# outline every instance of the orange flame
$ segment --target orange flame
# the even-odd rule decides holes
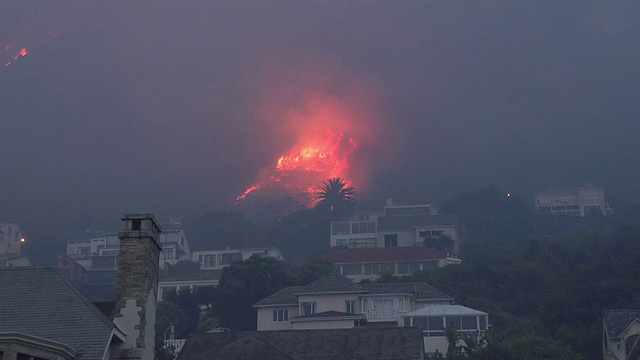
[[[22,57],[25,57],[28,53],[28,52],[27,48],[21,48],[17,53],[8,56],[8,60],[5,61],[4,66],[5,67],[7,67],[17,60]],[[12,48],[10,44],[7,44],[3,49],[7,52]],[[0,50],[0,55],[2,54]]]
[[[281,155],[276,162],[274,169],[275,173],[265,181],[259,182],[249,187],[240,195],[236,199],[236,203],[244,199],[253,192],[263,188],[273,188],[277,185],[294,192],[311,194],[316,192],[316,188],[308,185],[318,183],[327,178],[336,177],[345,177],[349,164],[349,155],[357,146],[356,140],[352,136],[345,144],[343,132],[337,135],[328,130],[325,136],[316,136],[308,142],[296,147],[286,155]]]

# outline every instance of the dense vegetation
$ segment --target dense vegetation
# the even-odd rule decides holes
[[[484,347],[452,348],[447,358],[504,359],[601,359],[602,325],[602,311],[607,309],[640,307],[640,283],[636,280],[640,270],[640,212],[637,206],[616,206],[616,214],[606,217],[596,214],[581,218],[535,214],[525,201],[493,189],[483,189],[462,194],[442,206],[441,213],[458,214],[465,225],[465,241],[462,248],[463,264],[425,271],[403,279],[384,275],[381,281],[424,281],[455,297],[457,303],[488,312],[492,326]],[[271,259],[255,258],[242,263],[238,262],[224,270],[219,288],[200,293],[180,293],[166,300],[183,309],[179,311],[172,305],[159,305],[159,321],[164,327],[170,321],[175,324],[183,324],[182,331],[205,331],[218,326],[228,327],[235,330],[255,329],[255,311],[250,305],[285,286],[310,283],[332,269],[330,265],[318,259],[309,260],[296,268]],[[238,214],[235,219],[249,224],[244,227],[232,221],[226,224],[242,234],[239,238],[249,240],[253,234],[266,244],[272,240],[288,254],[294,254],[299,258],[328,251],[328,217],[317,208],[296,212],[276,223],[266,224],[253,223]],[[208,310],[197,315],[198,303]],[[167,316],[183,318],[167,320]]]

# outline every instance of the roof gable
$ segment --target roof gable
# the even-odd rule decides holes
[[[298,292],[298,294],[317,293],[347,292],[363,292],[363,289],[357,284],[342,274],[335,272],[333,272],[325,276],[306,286]]]
[[[640,310],[604,310],[603,313],[603,323],[610,337],[620,337],[622,333],[632,322],[640,317]]]
[[[0,293],[2,297],[0,304],[0,332],[17,332],[46,339],[67,345],[79,353],[76,359],[101,359],[109,343],[113,325],[78,289],[59,272],[51,268],[12,268],[0,270]]]
[[[291,286],[283,289],[273,294],[253,305],[254,307],[269,306],[279,305],[294,304],[298,303],[297,295],[293,295],[306,287],[304,286]]]

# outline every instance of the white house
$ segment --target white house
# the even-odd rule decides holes
[[[488,314],[458,305],[453,305],[453,298],[426,283],[391,283],[357,284],[341,274],[334,272],[306,286],[297,286],[287,287],[262,300],[254,305],[257,311],[257,331],[327,329],[344,329],[358,327],[418,327],[423,329],[425,351],[432,353],[437,349],[445,354],[447,347],[444,331],[445,324],[455,322],[457,328],[466,331],[476,330],[483,331],[487,329]],[[438,317],[442,321],[437,333],[435,320],[432,320],[433,329],[425,326],[423,319]],[[471,316],[475,320],[473,330],[470,324]]]
[[[0,255],[5,254],[21,254],[21,244],[25,241],[23,233],[19,225],[13,222],[3,221],[0,224]]]
[[[278,260],[284,260],[284,257],[278,248],[274,247],[254,247],[256,248],[233,249],[228,248],[220,250],[208,250],[194,251],[192,261],[198,262],[200,265],[202,270],[219,270],[229,265],[234,261],[243,261],[254,255],[261,256],[272,257]]]
[[[591,211],[595,211],[605,215],[610,215],[614,212],[608,205],[605,199],[604,189],[593,184],[586,184],[585,186],[579,187],[568,187],[547,189],[535,195],[535,207],[540,212],[545,212],[555,214],[562,214],[583,217]]]
[[[608,360],[619,360],[636,359],[640,358],[640,310],[605,310],[603,313],[603,359]]]

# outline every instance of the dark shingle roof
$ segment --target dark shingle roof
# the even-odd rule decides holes
[[[453,298],[432,286],[425,283],[381,283],[377,284],[363,284],[360,286],[370,294],[374,295],[377,294],[416,294],[415,300],[453,300]]]
[[[178,360],[195,360],[236,359],[251,360],[274,359],[299,360],[297,359],[314,360],[327,359],[338,360],[383,359],[387,360],[416,359],[423,358],[423,337],[421,329],[413,328],[357,328],[353,329],[301,330],[193,334],[189,337],[178,356]]]
[[[298,292],[299,294],[308,293],[316,293],[339,292],[363,292],[363,289],[357,284],[342,274],[335,272],[333,272],[325,276],[308,285]]]
[[[424,226],[435,226],[458,225],[459,221],[457,215],[416,215],[414,216],[389,216],[379,217],[377,220],[377,230],[403,230]]]
[[[40,337],[68,345],[80,354],[75,358],[79,360],[96,359],[101,359],[109,343],[113,325],[76,287],[59,272],[51,268],[9,268],[0,270],[0,332],[17,332]]]
[[[326,255],[326,259],[333,263],[350,263],[373,262],[398,261],[412,261],[438,259],[446,259],[447,255],[447,251],[418,246],[420,247],[401,247],[379,248],[362,248],[350,249]]]
[[[297,296],[293,295],[306,287],[302,286],[291,286],[283,289],[275,293],[255,304],[254,307],[273,305],[296,304],[298,303]]]
[[[608,333],[609,337],[620,337],[621,333],[628,327],[631,322],[640,317],[640,310],[603,310],[603,321]]]

